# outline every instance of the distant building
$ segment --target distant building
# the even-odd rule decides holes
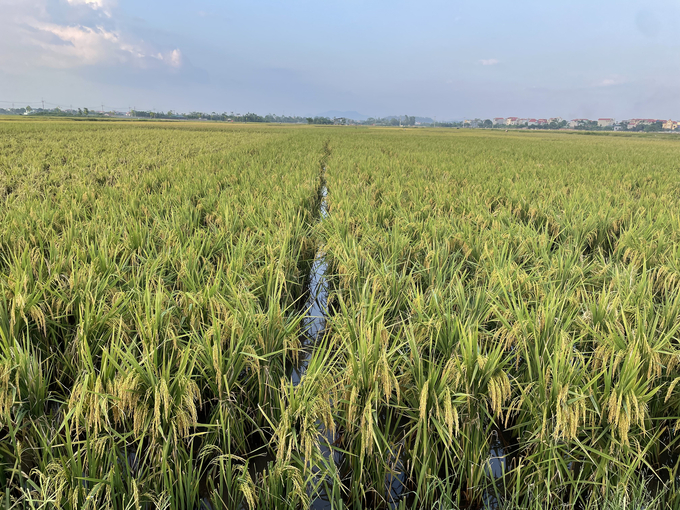
[[[527,123],[529,126],[533,126],[537,125],[537,119],[527,119]]]
[[[537,121],[537,125],[547,125],[548,123],[547,119],[538,119]]]
[[[614,125],[615,123],[615,119],[607,118],[602,118],[598,119],[598,127],[610,127]]]
[[[494,118],[493,120],[493,124],[496,125],[504,125],[506,121],[506,119],[504,118]]]
[[[549,123],[553,123],[554,122],[559,124],[564,120],[560,117],[554,117],[556,118],[551,118],[549,119]]]
[[[630,119],[627,124],[628,129],[634,129],[638,127],[649,125],[651,125],[657,122],[655,119]],[[664,122],[666,121],[661,121]]]
[[[675,121],[669,120],[663,123],[662,128],[665,130],[676,130],[679,124]]]
[[[581,119],[572,119],[568,124],[570,128],[576,128],[582,125],[586,125],[592,122],[588,119],[579,118]]]
[[[506,119],[506,125],[510,126],[514,126],[518,125],[519,118],[517,117],[510,117]]]

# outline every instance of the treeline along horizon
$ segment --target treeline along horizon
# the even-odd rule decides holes
[[[493,132],[143,123],[0,122],[0,495],[6,508],[480,508],[542,508],[573,504],[585,508],[677,508],[680,353],[678,338],[680,303],[678,142],[671,137],[586,136],[562,133]],[[310,266],[318,255],[326,260],[327,328],[313,344],[303,342]],[[327,217],[318,217],[325,185]]]

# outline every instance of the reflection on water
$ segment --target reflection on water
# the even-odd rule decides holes
[[[487,463],[487,472],[490,478],[495,482],[500,482],[498,489],[502,489],[503,485],[502,480],[506,473],[515,466],[518,447],[517,440],[511,436],[508,432],[499,429],[493,431],[490,443],[490,451]],[[501,507],[501,503],[493,487],[484,491],[482,498],[482,508],[490,510],[494,510]]]
[[[304,308],[307,312],[302,322],[304,334],[303,347],[299,359],[298,366],[294,368],[291,377],[294,385],[298,385],[305,372],[311,356],[311,349],[316,341],[320,338],[325,329],[328,295],[328,284],[326,277],[328,266],[323,252],[319,251],[316,255],[309,274],[308,296]],[[322,189],[322,199],[320,207],[321,219],[326,218],[328,213],[326,200],[327,194],[327,189],[324,185]]]

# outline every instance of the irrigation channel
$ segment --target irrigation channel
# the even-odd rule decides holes
[[[298,366],[293,369],[292,376],[293,384],[297,386],[305,372],[311,357],[311,349],[324,332],[326,325],[327,305],[329,289],[326,274],[328,267],[323,250],[319,250],[316,254],[308,278],[308,287],[307,298],[304,307],[307,312],[302,322],[304,334],[302,354],[299,359]],[[328,216],[327,197],[328,193],[325,178],[325,166],[321,175],[319,219],[321,221]]]
[[[327,323],[329,286],[326,277],[328,266],[324,252],[320,249],[316,254],[308,276],[308,284],[307,299],[303,308],[307,311],[302,323],[303,327],[303,348],[298,365],[293,370],[291,377],[292,381],[295,386],[299,385],[311,358],[314,347],[324,334]],[[322,163],[320,178],[320,199],[318,215],[319,221],[323,221],[328,215],[327,197],[328,193],[327,183],[325,178],[326,168]],[[333,458],[333,462],[339,466],[342,462],[344,456],[339,452],[332,451],[331,445],[335,438],[326,433],[322,448],[323,455],[328,459]],[[315,498],[310,505],[313,510],[324,510],[332,508],[330,501],[323,492],[320,497]]]
[[[328,310],[329,284],[326,277],[328,265],[324,251],[320,249],[316,253],[308,274],[307,296],[304,306],[306,313],[302,321],[302,348],[297,365],[292,368],[290,377],[294,386],[298,386],[302,381],[316,345],[322,338],[326,329]],[[396,471],[385,479],[385,491],[388,495],[388,504],[390,509],[405,508],[414,508],[418,505],[416,495],[407,488],[407,472],[406,457],[400,449],[393,460]],[[496,480],[502,477],[513,454],[513,449],[502,431],[498,430],[491,439],[490,455],[488,461],[489,474]],[[336,440],[330,433],[326,433],[322,442],[322,453],[327,460],[332,459],[342,476],[346,456],[332,446]],[[325,175],[325,157],[322,161],[320,176],[318,221],[323,221],[329,214],[327,199],[328,191]],[[251,477],[256,478],[262,474],[275,459],[271,452],[250,458]],[[332,510],[334,506],[322,485],[321,494],[310,502],[310,510]],[[499,501],[495,495],[487,491],[483,497],[482,508],[490,510],[499,508]]]
[[[292,370],[291,379],[295,386],[299,385],[305,373],[315,346],[322,338],[326,328],[328,310],[329,284],[326,277],[328,265],[324,251],[319,249],[316,254],[308,276],[307,298],[304,307],[307,311],[303,321],[303,329],[304,333],[302,354],[299,359],[299,364]],[[405,458],[399,452],[394,460],[396,471],[385,479],[385,490],[388,494],[389,507],[395,509],[403,502],[407,508],[414,507],[416,497],[406,488],[407,468]],[[501,430],[496,432],[492,439],[488,464],[489,473],[496,479],[502,477],[507,467],[511,449],[506,448],[507,444]],[[322,444],[322,452],[327,459],[332,458],[340,473],[343,473],[344,454],[331,448],[336,439],[327,433]],[[327,201],[328,191],[325,175],[326,169],[323,165],[320,180],[320,202],[318,215],[319,221],[323,221],[329,214]],[[330,510],[334,507],[322,488],[321,495],[312,501],[310,508],[314,510]],[[488,491],[483,498],[483,507],[487,509],[499,508],[499,500]],[[266,469],[266,461],[260,463],[260,470]]]

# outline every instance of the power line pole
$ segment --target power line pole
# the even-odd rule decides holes
[[[42,105],[42,110],[46,109],[45,108],[44,103],[44,99],[41,99]]]

